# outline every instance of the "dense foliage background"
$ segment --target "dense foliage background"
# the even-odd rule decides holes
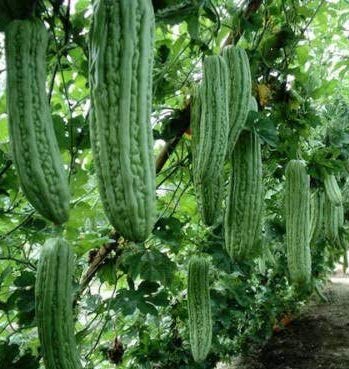
[[[92,4],[87,0],[61,1],[38,1],[37,11],[50,31],[47,86],[57,137],[69,174],[72,196],[70,221],[61,230],[54,227],[35,212],[20,191],[10,152],[7,124],[5,82],[6,69],[3,52],[3,34],[0,45],[0,360],[7,369],[39,369],[41,359],[34,313],[34,289],[36,266],[42,242],[61,231],[73,246],[77,257],[75,278],[77,338],[85,368],[188,368],[213,368],[216,362],[248,350],[252,345],[264,342],[281,318],[294,312],[309,297],[309,292],[296,291],[288,284],[284,240],[283,195],[284,169],[288,159],[301,158],[307,161],[313,188],[322,187],[324,173],[336,174],[348,205],[349,186],[346,180],[349,168],[349,10],[348,0],[274,0],[235,1],[231,0],[153,0],[157,21],[154,77],[153,126],[157,164],[158,221],[151,237],[143,244],[131,244],[114,234],[103,212],[97,189],[89,139],[88,32]],[[189,117],[191,87],[201,78],[201,62],[204,56],[216,53],[227,43],[237,43],[248,51],[253,77],[253,90],[261,112],[250,114],[248,124],[254,125],[263,141],[264,183],[266,189],[264,239],[255,259],[244,265],[233,265],[224,249],[221,223],[211,230],[203,226],[199,216],[192,184]],[[188,336],[186,301],[186,273],[189,257],[199,251],[207,253],[212,260],[211,279],[211,294],[214,324],[213,347],[205,364],[195,364],[191,357]],[[313,270],[313,286],[318,288],[347,248],[345,227],[341,245],[332,245],[323,240],[312,246]]]

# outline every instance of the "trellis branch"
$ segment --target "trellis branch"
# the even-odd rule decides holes
[[[174,123],[175,128],[177,128],[177,131],[172,138],[168,140],[162,149],[158,156],[156,160],[156,174],[160,173],[167,161],[171,155],[175,150],[183,135],[190,125],[190,108],[188,105],[187,107],[180,112],[181,113],[176,112],[177,116],[172,119]]]
[[[77,298],[83,293],[88,286],[90,282],[94,277],[97,272],[103,264],[105,260],[112,251],[116,251],[118,249],[120,237],[118,234],[113,234],[112,238],[114,242],[111,242],[104,245],[98,250],[85,274],[81,280],[80,287]]]
[[[36,270],[36,266],[34,265],[29,261],[24,260],[8,256],[4,256],[6,257],[0,257],[0,260],[4,260],[11,261],[21,264],[22,264],[32,269],[32,270]]]

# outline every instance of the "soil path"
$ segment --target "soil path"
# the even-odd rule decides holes
[[[244,359],[239,359],[229,366],[220,366],[225,369],[349,369],[349,276],[338,273],[331,280],[324,293],[328,300],[326,303],[315,301],[309,304],[298,319],[294,321],[286,328],[273,336],[254,358]]]

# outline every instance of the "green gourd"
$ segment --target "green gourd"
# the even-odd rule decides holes
[[[58,238],[47,240],[42,248],[38,267],[35,288],[35,299],[36,317],[40,343],[46,369],[82,369],[75,339],[74,332],[74,325],[72,309],[73,298],[72,291],[72,282],[74,259],[70,246],[65,240]]]
[[[239,136],[245,125],[250,108],[250,101],[252,85],[250,67],[248,57],[245,50],[239,47],[233,46],[228,46],[223,49],[222,54],[227,64],[229,73],[229,121],[230,123],[228,145],[228,154],[231,154],[237,141]]]
[[[322,191],[316,191],[311,194],[310,209],[311,216],[310,238],[312,244],[317,241],[319,237],[323,236],[324,219],[325,193]]]
[[[349,205],[349,177],[347,177],[344,184],[342,192],[343,205],[346,207],[348,207]]]
[[[151,121],[154,32],[155,25],[153,8],[150,0],[96,0],[93,9],[92,23],[90,31],[90,80],[91,102],[90,127],[93,155],[100,193],[106,215],[115,229],[128,240],[143,241],[148,237],[154,225],[156,213],[155,204],[155,167]]]
[[[286,236],[287,254],[288,266],[291,282],[300,285],[306,285],[310,282],[311,276],[310,230],[310,178],[306,171],[306,166],[301,160],[291,160],[288,164],[286,168],[285,199]]]
[[[210,302],[209,281],[209,262],[204,256],[192,256],[189,263],[188,282],[188,311],[189,321],[190,343],[193,357],[196,362],[200,362],[204,360],[209,352],[211,346],[212,334],[212,322]]]
[[[209,56],[205,58],[202,84],[197,90],[193,99],[192,106],[192,134],[193,178],[201,215],[203,220],[206,225],[213,225],[219,218],[221,214],[221,205],[223,197],[224,167],[224,163],[226,154],[229,124],[228,119],[228,87],[227,82],[228,76],[227,67],[223,58],[219,56]]]
[[[13,159],[21,187],[27,199],[41,215],[57,224],[65,222],[69,216],[69,203],[70,197],[68,183],[55,134],[48,99],[45,88],[46,78],[46,53],[48,38],[48,34],[43,24],[38,19],[12,21],[6,29],[5,40],[7,75],[7,105],[9,120],[10,141],[13,155]]]
[[[261,145],[260,140],[256,133],[251,131],[243,131],[240,135],[234,149],[232,156],[232,170],[229,182],[224,223],[225,235],[225,246],[229,254],[233,261],[239,261],[248,259],[259,253],[256,248],[260,242],[261,238],[264,192],[263,193],[262,172]]]
[[[336,206],[340,206],[342,203],[342,195],[335,176],[333,175],[328,175],[328,173],[325,177],[324,182],[325,190],[329,200]]]
[[[201,109],[201,84],[196,84],[192,89],[191,101],[190,110],[190,117],[191,139],[191,148],[192,154],[193,168],[195,166],[194,162],[198,160],[199,147],[200,137],[200,131]]]
[[[326,193],[324,204],[324,233],[326,238],[331,242],[338,243],[340,238],[339,235],[339,230],[343,227],[344,223],[344,212],[343,205],[335,206],[333,202]]]

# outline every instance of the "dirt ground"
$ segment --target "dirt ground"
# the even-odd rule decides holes
[[[338,271],[333,277],[324,292],[328,302],[320,302],[316,299],[306,307],[299,318],[295,320],[286,328],[272,337],[260,351],[250,358],[239,358],[229,365],[218,366],[219,369],[349,369],[349,276]]]

